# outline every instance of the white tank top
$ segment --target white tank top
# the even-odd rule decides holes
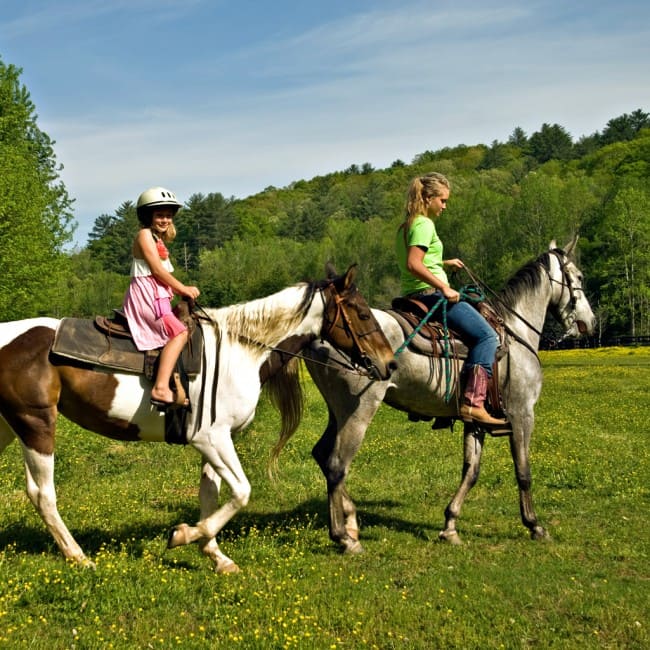
[[[143,277],[152,275],[151,270],[147,262],[143,259],[137,258],[133,258],[132,261],[130,273],[130,277]],[[169,258],[166,259],[161,261],[163,268],[171,273],[175,270]]]

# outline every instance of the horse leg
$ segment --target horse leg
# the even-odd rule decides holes
[[[69,531],[59,514],[54,483],[54,454],[40,453],[22,445],[25,466],[27,494],[65,558],[83,566],[94,568],[94,563],[87,558]]]
[[[205,519],[217,509],[218,500],[220,491],[221,479],[207,460],[203,457],[199,492],[200,510],[200,515],[201,519]],[[198,540],[200,551],[213,562],[215,572],[220,573],[232,573],[240,571],[238,566],[221,551],[215,537],[210,538],[203,538]]]
[[[193,526],[183,523],[178,525],[171,531],[168,541],[168,549],[202,540],[209,540],[205,543],[208,553],[218,547],[215,541],[212,545],[211,541],[232,517],[243,507],[247,505],[250,497],[251,487],[240,463],[228,427],[218,431],[213,429],[203,434],[197,434],[192,443],[211,467],[212,472],[202,474],[201,485],[203,489],[201,506],[208,514],[201,513],[201,519]],[[233,572],[238,570],[237,565],[229,558],[219,551],[217,555],[211,556],[217,572]],[[218,483],[214,480],[212,471],[229,485],[231,492],[231,498],[221,508],[217,508]]]
[[[522,522],[529,530],[532,540],[545,539],[550,539],[550,535],[538,522],[532,499],[532,479],[529,460],[529,448],[528,441],[529,437],[522,433],[520,428],[515,427],[510,438],[510,449],[514,464],[519,493],[520,510]]]
[[[356,507],[346,490],[345,482],[351,463],[359,449],[365,433],[365,428],[354,427],[354,418],[348,418],[342,428],[338,430],[335,416],[330,409],[327,428],[312,450],[312,455],[326,478],[328,494],[329,534],[331,539],[340,546],[344,553],[355,554],[363,552],[363,548],[359,540],[359,528]]]
[[[464,428],[464,461],[463,465],[461,483],[457,491],[445,510],[445,529],[439,533],[439,539],[457,545],[462,543],[456,528],[456,521],[459,516],[465,498],[477,481],[480,473],[480,463],[485,435],[484,431],[476,428],[471,424],[466,424]]]

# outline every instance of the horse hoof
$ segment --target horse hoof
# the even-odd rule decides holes
[[[95,562],[84,556],[84,557],[76,561],[76,564],[79,568],[87,570],[96,570],[96,566]]]
[[[361,543],[357,540],[353,540],[352,543],[345,544],[343,548],[343,553],[346,555],[359,555],[365,552],[365,550]]]
[[[218,564],[215,568],[215,572],[222,575],[231,574],[235,574],[240,573],[240,569],[236,563],[231,560],[222,564]]]
[[[172,549],[182,545],[186,545],[190,543],[189,534],[189,526],[186,524],[180,524],[171,530],[169,534],[167,546],[168,549]]]
[[[440,541],[448,543],[452,545],[456,545],[460,546],[463,543],[458,533],[454,530],[455,531],[441,531],[438,537]]]
[[[539,526],[531,530],[531,539],[537,541],[551,541],[551,536],[543,527]]]

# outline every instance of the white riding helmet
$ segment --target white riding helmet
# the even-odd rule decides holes
[[[163,206],[170,207],[176,212],[182,207],[182,203],[178,201],[174,193],[162,187],[154,187],[146,190],[140,194],[137,201],[136,208],[138,217],[142,222],[142,218],[151,211],[147,209]]]

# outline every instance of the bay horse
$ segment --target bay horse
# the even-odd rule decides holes
[[[329,505],[329,536],[346,553],[362,552],[356,508],[347,491],[346,480],[350,466],[363,441],[367,428],[382,402],[396,409],[415,415],[415,419],[431,419],[435,417],[459,418],[457,400],[445,401],[448,377],[453,394],[459,384],[459,364],[451,364],[451,371],[445,367],[446,359],[429,357],[406,346],[398,358],[398,368],[387,381],[371,382],[364,378],[333,372],[331,363],[344,360],[343,355],[326,343],[314,342],[304,353],[308,370],[328,405],[329,419],[326,429],[311,451],[326,479]],[[577,237],[561,251],[552,241],[549,250],[523,267],[509,280],[493,305],[504,322],[508,351],[498,363],[498,374],[507,416],[511,424],[510,447],[518,486],[521,517],[533,539],[547,538],[549,533],[539,524],[532,502],[529,446],[534,424],[534,408],[542,388],[542,369],[537,353],[548,309],[570,337],[594,333],[595,317],[583,290],[583,277],[573,258]],[[481,455],[486,431],[470,423],[464,426],[464,460],[460,486],[445,510],[445,524],[439,538],[454,544],[461,544],[456,525],[464,499],[478,479]],[[372,309],[395,351],[400,351],[406,339],[402,328],[390,312]]]
[[[204,343],[202,367],[189,386],[191,409],[187,425],[187,442],[202,455],[202,471],[199,488],[200,520],[193,526],[182,523],[171,530],[168,548],[195,542],[220,574],[239,570],[236,564],[220,550],[215,537],[224,526],[249,500],[251,488],[234,447],[232,434],[245,428],[252,421],[260,395],[262,379],[266,379],[283,420],[276,453],[297,428],[301,415],[299,384],[293,363],[278,362],[279,350],[304,347],[319,336],[352,360],[352,365],[366,376],[385,381],[396,367],[392,349],[354,282],[357,267],[352,265],[344,275],[336,276],[330,267],[326,281],[299,283],[265,298],[226,307],[202,310]],[[59,413],[83,428],[120,441],[164,441],[165,415],[150,405],[151,383],[141,374],[120,372],[55,356],[51,349],[59,321],[51,318],[38,318],[0,324],[0,452],[17,437],[21,445],[25,464],[27,494],[65,557],[81,565],[93,566],[67,528],[58,512],[54,481],[55,426]],[[219,508],[217,501],[222,479],[231,487],[231,498]]]

